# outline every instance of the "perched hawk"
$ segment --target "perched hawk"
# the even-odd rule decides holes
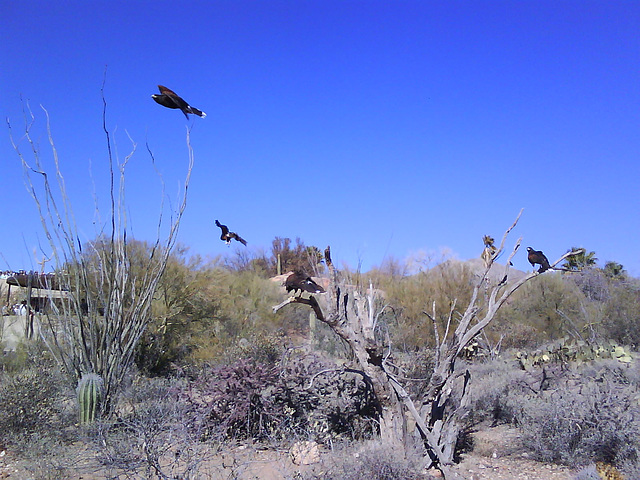
[[[548,260],[542,251],[536,251],[531,247],[527,247],[528,255],[528,260],[533,268],[537,264],[541,266],[538,270],[538,273],[542,273],[547,270],[551,268]]]
[[[325,290],[317,284],[308,276],[298,269],[288,276],[285,282],[286,293],[300,291],[300,295],[304,291],[312,293],[325,293]]]
[[[155,94],[150,96],[159,104],[168,108],[175,109],[180,109],[184,114],[188,120],[188,114],[194,114],[204,118],[207,114],[196,108],[191,106],[173,91],[161,85],[157,85],[161,94]]]
[[[230,232],[227,226],[222,224],[217,220],[215,220],[215,224],[221,229],[221,234],[220,239],[224,241],[228,246],[233,238],[234,239],[246,246],[247,242],[236,233],[234,232]]]

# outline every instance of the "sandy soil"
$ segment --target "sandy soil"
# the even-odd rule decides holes
[[[474,450],[464,455],[461,462],[452,467],[452,472],[457,479],[466,480],[574,480],[577,471],[561,466],[537,462],[529,458],[519,446],[519,436],[517,430],[504,426],[487,428],[474,434]],[[225,480],[229,479],[248,480],[286,480],[294,477],[295,472],[304,472],[314,467],[315,454],[309,457],[310,465],[296,465],[289,450],[260,450],[248,445],[237,445],[222,453],[217,454],[200,467],[199,471],[203,479]],[[66,471],[60,478],[71,480],[101,480],[123,478],[157,478],[146,472],[141,472],[135,477],[118,476],[117,471],[109,471],[100,466],[94,455],[86,446],[78,445],[78,457],[73,468]],[[33,477],[33,473],[25,469],[25,463],[20,460],[19,452],[0,450],[5,452],[0,458],[0,479],[28,480]],[[316,452],[321,456],[331,454],[318,448]],[[425,472],[425,480],[435,478]]]

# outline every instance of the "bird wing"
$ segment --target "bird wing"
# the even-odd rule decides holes
[[[302,283],[303,289],[311,293],[323,293],[326,291],[316,283],[309,277],[307,277]]]
[[[216,225],[222,230],[222,234],[226,236],[229,232],[229,230],[227,226],[222,224],[217,220],[216,221]]]
[[[164,86],[160,85],[158,85],[159,91],[164,95],[174,96],[176,97],[178,96],[175,92]]]
[[[233,238],[241,243],[246,246],[247,244],[246,240],[245,240],[236,233],[234,232],[230,232],[229,235],[232,239]]]
[[[158,85],[160,92],[173,102],[177,108],[181,109],[188,119],[187,113],[191,113],[190,111],[190,107],[187,102],[170,89],[161,85]]]

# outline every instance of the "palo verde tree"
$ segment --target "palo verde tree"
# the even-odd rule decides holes
[[[169,222],[164,217],[164,184],[162,189],[156,239],[148,243],[143,256],[139,254],[137,246],[129,237],[128,207],[125,202],[125,173],[136,148],[134,141],[130,152],[122,161],[114,152],[115,146],[106,124],[106,102],[102,86],[103,105],[102,125],[106,139],[106,158],[109,168],[108,186],[109,210],[105,216],[95,201],[95,218],[104,218],[94,241],[82,243],[67,190],[61,161],[53,139],[48,112],[43,108],[53,166],[51,174],[44,167],[45,154],[41,152],[32,134],[35,117],[27,105],[25,117],[25,132],[17,141],[8,122],[12,144],[22,164],[27,188],[35,203],[56,270],[55,277],[65,294],[59,299],[50,298],[52,307],[42,318],[42,337],[56,359],[70,376],[78,380],[87,375],[98,375],[103,383],[101,412],[109,414],[115,396],[134,358],[136,347],[150,320],[151,303],[177,237],[180,222],[185,209],[193,159],[189,130],[186,137],[188,161],[185,180],[180,192],[176,211],[171,212]],[[31,154],[22,153],[21,145],[26,143]],[[153,154],[147,144],[147,152],[155,164]]]
[[[504,250],[507,237],[520,218],[521,213],[506,231],[500,244],[485,261],[486,267],[474,285],[470,300],[459,308],[455,299],[445,307],[447,321],[443,332],[436,321],[439,306],[434,303],[425,312],[425,318],[432,322],[436,341],[433,370],[419,398],[412,398],[405,387],[403,377],[388,359],[392,353],[392,339],[378,327],[386,306],[379,292],[371,285],[365,290],[349,284],[341,277],[332,262],[329,247],[325,253],[325,261],[328,267],[330,283],[326,293],[318,297],[293,296],[273,308],[275,312],[291,303],[301,303],[310,306],[319,320],[327,324],[348,346],[352,354],[352,364],[345,367],[350,371],[360,373],[376,398],[381,441],[404,453],[413,438],[408,428],[407,417],[411,417],[416,426],[427,463],[438,467],[445,477],[451,478],[449,467],[453,460],[455,445],[467,404],[470,375],[468,371],[461,374],[456,368],[457,359],[464,348],[489,325],[500,308],[516,290],[540,274],[534,271],[515,281],[509,281],[511,260],[520,247],[521,239],[516,242],[504,266],[495,264],[495,260]],[[490,281],[489,271],[493,268],[504,269],[499,281]],[[552,264],[554,266],[577,252],[568,252]],[[459,392],[459,398],[453,399],[454,392]]]

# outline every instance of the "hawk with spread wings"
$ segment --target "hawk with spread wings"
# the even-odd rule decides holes
[[[207,114],[196,108],[191,106],[183,99],[174,92],[166,87],[158,84],[160,94],[150,95],[157,103],[168,108],[175,109],[180,109],[188,120],[188,114],[193,114],[203,118],[206,117]]]
[[[227,226],[222,224],[217,220],[215,220],[215,224],[221,229],[221,234],[220,239],[224,241],[228,246],[233,238],[235,240],[246,246],[247,242],[235,232],[231,232]]]

